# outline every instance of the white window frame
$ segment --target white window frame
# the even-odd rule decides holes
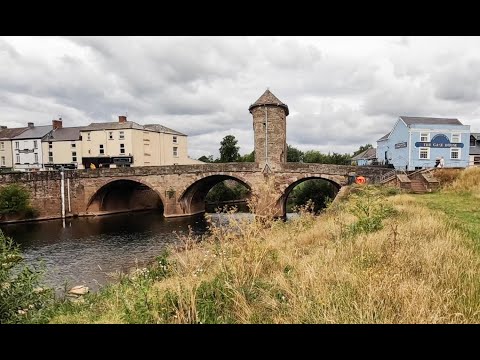
[[[77,153],[76,151],[72,151],[72,162],[77,162]]]
[[[461,160],[461,148],[450,148],[450,159],[453,160]],[[458,153],[458,157],[457,158],[453,158],[452,155],[453,152],[457,152]]]
[[[4,142],[0,142],[0,150],[4,150]]]
[[[91,141],[91,133],[89,132],[87,132],[87,141]]]
[[[109,131],[108,134],[109,141],[110,140],[114,140],[113,133],[113,131]]]
[[[6,160],[5,156],[2,156],[1,159],[1,166],[5,166],[6,164]]]
[[[19,141],[16,141],[15,144],[15,149],[19,149]]]
[[[451,135],[451,143],[460,143],[461,141],[461,134],[457,133],[455,133]],[[454,138],[454,137],[458,137],[456,142]]]
[[[120,154],[125,154],[125,144],[121,143],[123,144],[120,144]],[[122,151],[123,149],[123,153]]]
[[[173,142],[173,143],[177,144],[178,142],[178,137],[177,136],[173,136],[172,140]]]
[[[125,138],[124,131],[119,131],[119,140],[124,140]]]
[[[34,162],[37,163],[39,162],[39,158],[37,153],[35,153],[34,156]]]
[[[105,153],[105,148],[103,144],[99,144],[99,153],[100,155],[104,155]]]
[[[430,133],[426,132],[422,132],[421,134],[420,132],[420,142],[430,142]],[[425,136],[426,138],[426,140],[422,140],[423,135],[427,135]]]
[[[16,164],[20,164],[20,159],[21,161],[20,157],[21,156],[17,154],[16,157]]]
[[[76,143],[74,142],[71,143],[71,148],[76,148]]]
[[[429,160],[430,158],[430,148],[426,147],[422,147],[420,148],[419,149],[419,154],[418,156],[420,160]],[[422,150],[426,150],[427,152],[427,156],[426,158],[422,158],[421,155]]]
[[[173,147],[173,157],[178,157],[178,147]]]
[[[33,141],[34,145],[34,149],[37,149],[38,147],[37,140],[35,140]]]

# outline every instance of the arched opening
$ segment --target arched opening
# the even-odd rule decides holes
[[[212,175],[204,178],[196,182],[187,188],[180,200],[185,213],[190,215],[207,211],[212,211],[217,207],[221,207],[227,205],[238,206],[245,203],[246,199],[250,196],[251,188],[246,182],[234,177],[226,175]]]
[[[297,207],[306,205],[310,199],[313,203],[313,210],[318,214],[324,207],[325,209],[327,203],[335,198],[341,186],[335,182],[321,177],[311,177],[307,178],[301,179],[289,185],[282,196],[279,201],[279,205],[282,210],[284,218],[289,213],[295,212],[296,208]]]
[[[108,183],[100,188],[92,197],[87,207],[87,213],[94,213],[99,214],[156,209],[163,212],[163,204],[160,197],[157,192],[145,184],[131,180],[117,180]]]

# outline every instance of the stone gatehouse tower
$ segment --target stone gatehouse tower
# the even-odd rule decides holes
[[[255,161],[264,172],[273,171],[281,169],[282,164],[286,162],[287,156],[286,131],[286,118],[289,114],[289,110],[287,105],[283,103],[267,89],[263,95],[254,103],[249,107],[249,111],[253,116],[254,141]]]

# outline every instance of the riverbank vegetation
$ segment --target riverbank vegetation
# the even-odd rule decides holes
[[[38,211],[31,206],[30,203],[29,193],[26,189],[16,184],[12,184],[0,188],[0,221],[5,220],[11,220],[27,218],[32,218],[38,215]]]
[[[211,233],[199,242],[192,236],[184,237],[181,244],[158,257],[154,266],[147,269],[138,269],[130,276],[121,276],[118,283],[107,286],[98,293],[86,295],[81,302],[58,302],[48,309],[48,322],[55,323],[478,323],[480,319],[480,248],[478,212],[471,213],[480,196],[480,169],[467,169],[442,192],[422,195],[401,194],[395,189],[353,186],[343,200],[334,202],[319,216],[314,216],[309,206],[304,207],[299,216],[286,223],[258,217],[253,221],[231,219],[229,228],[212,224]]]

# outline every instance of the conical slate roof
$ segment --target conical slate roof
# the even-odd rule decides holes
[[[267,89],[261,97],[254,103],[249,107],[249,111],[252,112],[252,109],[258,106],[271,105],[279,106],[284,108],[285,112],[288,117],[289,113],[288,106],[282,102],[272,93],[271,93],[269,89]]]

